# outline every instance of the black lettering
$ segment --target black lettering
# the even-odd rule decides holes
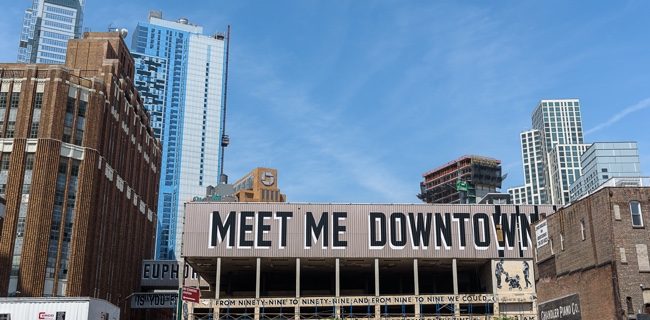
[[[391,233],[390,240],[392,246],[398,247],[402,247],[406,245],[407,241],[406,232],[407,228],[406,221],[406,216],[400,212],[396,212],[391,214],[390,223],[390,229]],[[399,240],[397,235],[398,233],[398,220],[399,222]]]
[[[260,211],[257,217],[257,247],[271,247],[272,242],[269,240],[264,240],[263,235],[264,237],[264,231],[270,231],[272,226],[264,224],[264,218],[268,219],[272,217],[272,212]]]
[[[276,217],[279,217],[280,219],[281,232],[280,239],[280,247],[286,247],[287,243],[287,223],[288,219],[292,217],[293,216],[292,212],[276,212]]]
[[[323,247],[327,247],[329,245],[328,238],[328,212],[323,212],[319,221],[317,225],[311,212],[307,212],[306,221],[306,228],[305,233],[306,247],[312,247],[312,234],[317,242],[321,235],[323,235]]]
[[[455,219],[458,219],[459,226],[460,246],[465,248],[466,244],[466,235],[465,220],[469,220],[470,214],[468,213],[454,213],[453,215]]]
[[[226,234],[228,234],[228,246],[232,248],[235,244],[235,212],[231,211],[228,215],[226,219],[225,224],[222,220],[218,211],[214,211],[213,214],[212,225],[211,246],[216,246],[219,238],[221,242],[225,240]]]
[[[508,215],[503,213],[501,219],[503,231],[505,236],[505,241],[509,247],[514,247],[515,243],[516,231],[516,223],[518,214],[514,213],[515,214],[511,214],[510,220],[508,220]]]
[[[171,268],[171,274],[170,279],[178,279],[179,267],[178,263],[172,263]]]
[[[167,264],[163,264],[162,267],[162,277],[163,279],[166,278],[166,273],[170,272],[169,271],[169,265]]]
[[[255,241],[246,239],[246,233],[251,232],[252,234],[253,228],[253,224],[246,224],[247,220],[254,217],[254,212],[246,211],[242,211],[240,214],[240,226],[239,247],[252,247]]]
[[[475,245],[479,248],[486,248],[490,246],[490,222],[489,216],[485,213],[476,213],[473,217],[473,227],[474,241]],[[483,230],[484,240],[482,241],[480,237],[479,220],[483,220]]]
[[[423,213],[417,213],[417,221],[416,221],[414,213],[408,213],[409,217],[410,227],[413,238],[414,246],[420,246],[421,242],[424,247],[429,247],[432,218],[432,213],[426,213],[426,220]]]
[[[442,247],[443,240],[442,242],[444,236],[444,243],[448,246],[452,246],[451,233],[451,217],[450,213],[445,213],[444,221],[441,213],[435,213],[436,227],[436,246]]]
[[[369,220],[370,226],[370,244],[372,247],[379,246],[384,246],[386,243],[386,217],[384,213],[378,212],[370,212],[369,216],[370,222]],[[377,226],[376,222],[378,219],[380,226],[380,239],[377,239]]]
[[[343,219],[347,218],[347,212],[333,212],[333,246],[336,247],[347,247],[347,242],[346,240],[342,240],[339,238],[340,234],[345,232],[346,230],[346,226],[344,225],[339,225],[339,219]]]

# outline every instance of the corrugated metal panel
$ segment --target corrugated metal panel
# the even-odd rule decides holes
[[[297,203],[238,203],[195,202],[187,204],[185,226],[183,255],[189,257],[290,257],[323,258],[343,257],[350,258],[513,258],[532,258],[532,237],[526,241],[521,237],[523,227],[519,222],[531,221],[531,217],[536,213],[552,214],[552,206],[480,205],[378,204],[319,204]],[[262,240],[270,240],[272,244],[270,248],[248,248],[238,246],[241,234],[240,212],[270,212],[274,215],[278,212],[292,212],[293,216],[287,223],[287,247],[280,248],[280,218],[264,219],[264,225],[270,225],[270,231],[264,234]],[[395,230],[393,239],[402,240],[400,230],[406,230],[407,241],[405,246],[392,246],[389,241],[381,248],[370,248],[369,219],[371,212],[384,213],[386,222],[387,238],[391,238],[391,228]],[[228,248],[226,241],[218,243],[215,247],[210,248],[211,214],[217,211],[223,221],[231,211],[236,214],[235,246]],[[310,211],[317,222],[323,212],[329,213],[329,245],[324,249],[323,236],[310,247],[306,249],[306,217]],[[432,218],[428,247],[413,245],[412,224],[407,217],[411,214],[417,219],[419,213],[426,217],[429,212]],[[497,231],[494,221],[496,212],[501,212],[500,218],[506,215],[509,223],[514,219],[515,223],[511,230],[516,234],[513,247],[504,248],[495,241]],[[332,212],[344,212],[348,215],[340,224],[345,226],[345,232],[341,232],[340,239],[348,242],[345,248],[333,248],[333,227]],[[437,241],[436,214],[444,221],[447,213],[450,217],[451,242],[448,247]],[[479,236],[477,240],[485,240],[483,221],[488,222],[490,242],[488,247],[477,249],[474,233],[476,228]],[[257,222],[253,219],[248,219],[245,225],[252,225],[253,231],[246,233],[245,240],[253,240],[257,230]],[[461,218],[453,219],[455,213],[467,213],[466,219]],[[460,246],[462,230],[464,230],[466,246]],[[517,219],[519,212],[527,219]],[[401,221],[406,224],[403,229],[399,226]],[[392,244],[401,244],[399,240]]]

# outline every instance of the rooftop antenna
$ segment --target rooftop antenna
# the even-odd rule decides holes
[[[227,90],[228,78],[229,56],[230,30],[230,24],[227,28],[226,42],[225,63],[224,86],[223,118],[222,116],[221,130],[220,159],[221,165],[219,175],[219,182],[223,181],[224,163],[224,154],[225,148],[230,144],[229,136],[225,134],[225,129],[227,109]]]

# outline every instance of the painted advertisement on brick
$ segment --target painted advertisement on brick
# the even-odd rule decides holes
[[[567,296],[539,304],[538,308],[539,312],[539,320],[581,320],[581,307],[578,293],[573,295]]]

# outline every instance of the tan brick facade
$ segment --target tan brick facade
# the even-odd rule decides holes
[[[548,225],[549,243],[537,249],[536,265],[538,304],[571,294],[579,294],[583,319],[624,319],[646,308],[650,301],[644,300],[643,295],[650,295],[648,291],[641,288],[650,289],[650,273],[647,249],[650,245],[650,188],[626,187],[610,187],[601,190],[557,212],[546,219]],[[631,202],[638,202],[641,208],[642,226],[634,226],[632,221]]]
[[[6,215],[0,234],[0,295],[37,296],[61,295],[98,297],[123,306],[122,299],[138,289],[141,261],[153,257],[161,148],[149,125],[149,118],[132,83],[134,63],[123,40],[118,33],[86,33],[83,40],[70,40],[66,65],[38,65],[0,64],[0,115],[4,114],[0,131],[0,152],[9,155],[8,168],[0,168],[0,180],[6,173],[5,192],[7,202]],[[17,109],[11,106],[11,94],[15,91],[20,94]],[[10,130],[15,116],[15,134]],[[4,106],[1,94],[7,92]]]

